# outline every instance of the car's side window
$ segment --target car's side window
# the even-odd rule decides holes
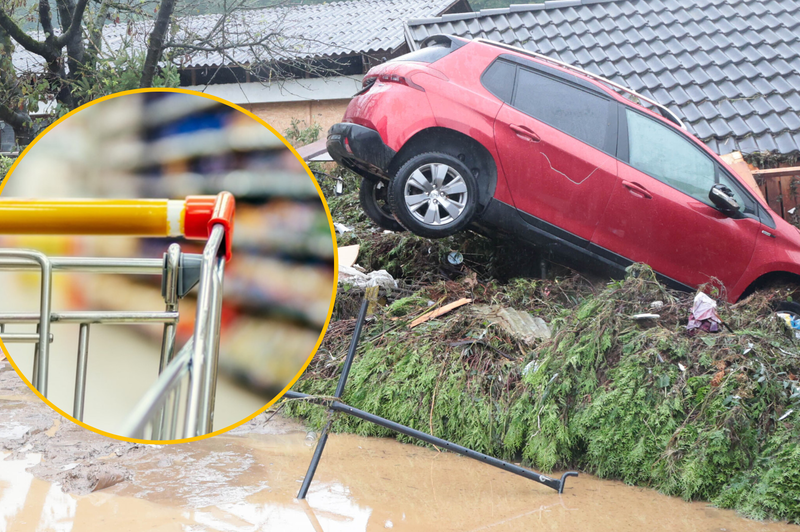
[[[612,116],[612,102],[573,85],[565,83],[546,75],[540,74],[524,68],[519,68],[513,106],[524,113],[600,150],[608,151],[608,137]]]
[[[716,165],[713,160],[681,135],[665,125],[642,114],[626,109],[628,137],[628,163],[633,167],[698,200],[710,205],[709,192],[713,185],[720,182],[726,185],[732,190],[737,201],[744,210],[747,203],[738,186],[731,182],[729,178],[717,170]]]
[[[501,60],[495,60],[481,76],[481,80],[484,87],[501,100],[507,103],[511,101],[514,86],[514,82],[517,65]]]

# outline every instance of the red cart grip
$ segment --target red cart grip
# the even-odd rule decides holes
[[[184,235],[189,239],[197,239],[204,240],[208,238],[214,225],[219,224],[224,227],[225,234],[223,243],[226,260],[230,261],[232,254],[232,244],[235,210],[235,200],[232,194],[228,192],[222,192],[215,196],[190,196],[185,199]]]

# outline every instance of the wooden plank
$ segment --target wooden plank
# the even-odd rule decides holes
[[[463,298],[425,314],[412,321],[409,327],[413,328],[425,322],[440,316],[454,309],[472,302],[472,299],[467,298]]]
[[[339,247],[337,251],[338,252],[339,266],[343,266],[352,267],[355,263],[359,254],[360,246],[357,244],[354,245]]]
[[[736,151],[720,156],[742,179],[746,183],[751,187],[752,191],[760,194],[766,200],[765,192],[757,183],[749,166],[742,156],[740,152]]]
[[[787,212],[798,205],[798,191],[795,187],[794,195],[792,189],[792,183],[796,179],[792,176],[782,176],[779,178],[782,192],[782,205],[783,209],[781,213],[785,220],[789,216]]]
[[[778,178],[790,176],[796,176],[800,177],[800,165],[795,167],[790,167],[770,169],[759,170],[755,170],[752,172],[753,176],[758,177],[767,178],[771,177]]]
[[[768,178],[764,180],[764,188],[766,192],[766,197],[769,207],[780,216],[783,216],[781,200],[780,180],[776,178]]]

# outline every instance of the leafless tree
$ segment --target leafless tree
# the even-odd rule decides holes
[[[42,101],[55,101],[61,111],[73,109],[93,98],[120,90],[164,84],[178,84],[177,69],[187,64],[196,64],[199,57],[215,67],[211,79],[224,68],[252,74],[253,81],[263,80],[272,81],[287,76],[292,69],[314,75],[324,75],[331,66],[312,61],[320,49],[335,50],[334,44],[287,33],[285,22],[295,14],[296,0],[277,0],[266,12],[264,6],[253,5],[260,0],[222,0],[221,5],[209,7],[219,12],[202,15],[189,14],[196,7],[189,3],[169,0],[39,0],[38,9],[32,14],[39,29],[34,32],[25,32],[19,5],[9,4],[26,0],[0,0],[0,100],[0,119],[13,127],[20,145],[28,144],[37,129],[30,112]],[[15,67],[11,52],[16,48],[26,52],[34,66],[21,69]],[[55,12],[51,14],[51,2],[55,2]],[[171,78],[163,74],[171,68]]]

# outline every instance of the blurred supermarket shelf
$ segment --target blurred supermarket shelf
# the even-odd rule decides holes
[[[206,174],[188,172],[168,175],[159,180],[140,180],[141,195],[154,196],[182,197],[191,194],[212,194],[221,190],[227,190],[240,199],[261,199],[273,197],[301,199],[318,198],[318,193],[310,179],[298,179],[296,173],[283,171],[259,171],[250,169]]]

